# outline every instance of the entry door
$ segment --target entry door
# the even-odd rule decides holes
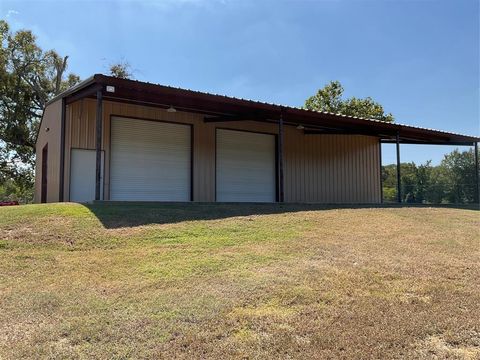
[[[71,149],[71,162],[70,185],[70,201],[75,202],[89,202],[95,200],[96,174],[96,150],[80,149]],[[103,199],[103,152],[102,150],[101,167],[101,180],[100,178],[101,190],[100,199]]]
[[[216,199],[220,202],[274,202],[276,198],[276,143],[274,135],[240,131],[217,129],[216,142]]]
[[[115,117],[112,117],[111,126],[111,157],[110,180],[110,199],[126,201],[191,201],[191,125]]]

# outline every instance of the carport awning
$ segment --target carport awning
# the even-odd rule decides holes
[[[477,137],[400,124],[323,112],[318,112],[275,104],[261,102],[189,90],[96,74],[83,82],[61,94],[54,99],[65,98],[67,104],[85,97],[95,97],[96,90],[102,90],[104,100],[108,100],[167,108],[172,107],[180,111],[203,113],[207,122],[245,121],[249,120],[265,122],[277,122],[281,115],[285,124],[298,126],[302,125],[305,129],[305,134],[355,134],[377,136],[385,143],[397,141],[397,135],[399,143],[453,145],[472,145],[480,140]]]

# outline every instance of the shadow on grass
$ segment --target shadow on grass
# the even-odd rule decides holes
[[[415,207],[456,208],[467,210],[479,210],[478,204],[462,205],[389,204],[362,205],[350,204],[336,204],[332,205],[322,204],[277,204],[241,203],[187,203],[109,202],[95,202],[97,203],[84,205],[97,217],[104,227],[110,229],[155,224],[169,224],[187,221],[223,219],[238,216],[245,216],[290,213],[305,211],[341,209],[380,208]]]

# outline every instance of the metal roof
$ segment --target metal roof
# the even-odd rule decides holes
[[[96,74],[57,96],[48,103],[53,102],[61,98],[74,99],[76,94],[83,93],[91,98],[95,92],[88,93],[88,89],[98,89],[101,85],[105,100],[132,102],[176,107],[180,110],[205,113],[210,116],[220,115],[235,116],[242,115],[247,121],[249,116],[256,121],[265,121],[278,119],[281,112],[286,123],[301,124],[310,129],[319,133],[325,132],[369,134],[388,140],[398,133],[403,142],[433,144],[470,145],[476,142],[480,141],[479,137],[398,123],[391,123],[376,119],[371,119],[328,112],[309,110],[297,107],[229,96],[218,94],[133,80],[117,78],[100,74]],[[104,92],[107,85],[115,86],[115,93]]]

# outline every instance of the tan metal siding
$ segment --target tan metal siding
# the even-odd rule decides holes
[[[380,191],[378,139],[374,137],[351,135],[306,135],[292,127],[288,127],[285,132],[286,192],[286,202],[349,203],[380,203]]]
[[[42,150],[48,142],[47,181],[47,202],[57,202],[59,198],[60,160],[61,121],[62,100],[59,100],[52,103],[45,108],[42,121],[37,140],[36,147],[35,189],[34,201],[38,203],[41,199],[42,159]],[[45,131],[48,127],[49,131]]]
[[[292,126],[286,126],[284,146],[285,172],[285,201],[291,202],[350,203],[377,203],[381,201],[379,157],[378,139],[374,137],[351,135],[306,135]],[[112,115],[146,119],[178,122],[193,125],[193,201],[215,201],[215,128],[235,129],[277,134],[277,125],[257,122],[203,123],[203,115],[183,112],[169,113],[160,108],[104,101],[104,117],[105,183],[105,198],[109,199],[110,135],[110,119]],[[69,147],[95,149],[95,100],[86,99],[69,105],[67,111],[67,132],[66,179],[65,188],[67,201],[68,197]]]

